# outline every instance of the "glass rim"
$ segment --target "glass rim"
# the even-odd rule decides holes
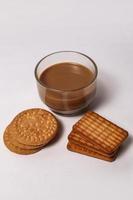
[[[69,92],[76,91],[87,88],[88,87],[92,85],[95,81],[97,77],[98,73],[98,68],[96,64],[93,60],[93,59],[86,55],[86,54],[76,51],[73,51],[66,50],[62,51],[57,51],[49,54],[42,58],[36,65],[34,72],[35,77],[38,83],[43,87],[47,89],[48,89],[59,92],[61,91],[64,92]],[[75,53],[83,56],[84,57],[85,57],[92,62],[93,66],[95,70],[95,75],[92,81],[87,85],[77,89],[68,90],[64,90],[56,89],[52,87],[50,87],[42,83],[39,79],[37,73],[38,68],[41,62],[46,59],[46,58],[51,56],[55,54],[59,54],[57,53]]]

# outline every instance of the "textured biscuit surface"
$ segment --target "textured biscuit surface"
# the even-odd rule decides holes
[[[128,135],[127,131],[119,127],[113,123],[101,116],[96,113],[92,112],[88,112],[73,126],[73,130],[78,133],[93,144],[97,145],[98,147],[108,154],[110,154],[116,150],[127,137]]]
[[[73,144],[75,143],[70,143],[70,141],[67,146],[68,150],[78,153],[89,156],[97,158],[103,160],[111,162],[115,160],[116,156],[116,153],[114,156],[110,157],[105,156],[100,154],[93,151],[88,148],[83,147]]]
[[[8,149],[13,152],[19,154],[23,155],[27,155],[35,153],[41,150],[40,148],[36,149],[31,149],[33,150],[29,149],[23,149],[14,145],[15,144],[11,143],[10,134],[9,132],[5,132],[3,138],[5,144]]]
[[[108,154],[103,151],[96,146],[98,145],[91,144],[93,143],[87,141],[79,135],[76,133],[72,131],[68,137],[69,141],[69,142],[82,147],[89,148],[89,150],[91,150],[97,153],[107,157],[111,157],[115,155],[115,154],[118,150],[118,149],[110,154]]]
[[[45,110],[35,108],[37,109],[31,109],[24,111],[17,115],[11,124],[12,128],[13,128],[16,130],[17,134],[17,141],[22,144],[29,145],[46,145],[49,141],[53,139],[57,132],[58,126],[58,124],[56,118],[49,112]]]
[[[104,150],[99,146],[101,145],[98,145],[88,139],[78,132],[72,131],[71,132],[68,137],[69,140],[73,139],[74,140],[76,141],[74,142],[78,141],[76,142],[81,143],[93,148],[99,151],[103,151],[102,152],[106,153],[106,151],[104,152]]]
[[[29,150],[27,149],[31,150],[40,148],[44,146],[45,145],[35,145],[37,146],[33,145],[26,145],[21,143],[17,141],[17,133],[15,129],[16,128],[13,128],[10,124],[6,129],[4,134],[5,134],[9,135],[10,139],[10,143],[17,147],[22,148],[20,149],[25,149]]]
[[[26,110],[18,114],[8,126],[5,131],[3,137],[4,142],[7,148],[11,151],[15,153],[26,155],[35,153],[39,151],[49,142],[55,137],[58,129],[58,123],[54,115],[47,111],[42,109],[36,108],[32,109]]]

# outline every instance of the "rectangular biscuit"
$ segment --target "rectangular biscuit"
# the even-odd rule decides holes
[[[96,144],[101,149],[108,154],[110,154],[116,150],[128,136],[128,132],[103,117],[96,113],[92,112],[87,112],[73,127],[74,132],[78,133],[88,141],[92,143],[92,144]]]
[[[115,155],[118,150],[118,149],[110,154],[108,154],[99,149],[95,147],[96,146],[92,144],[87,142],[82,138],[79,137],[81,136],[76,135],[76,133],[71,132],[68,138],[69,142],[79,146],[84,147],[90,150],[102,155],[107,157],[111,157]]]
[[[115,155],[111,157],[107,157],[103,155],[97,153],[84,147],[81,147],[72,143],[69,142],[67,145],[67,149],[73,152],[79,153],[85,155],[93,157],[99,159],[111,162],[115,160],[117,155],[116,153]]]
[[[93,149],[106,155],[107,155],[106,150],[105,152],[104,150],[100,147],[100,145],[95,144],[88,140],[85,140],[87,139],[80,134],[73,131],[72,130],[68,137],[69,140],[73,140],[74,141],[78,144],[85,145],[85,146]],[[108,153],[108,155],[113,155],[112,154],[116,151],[112,152],[111,153],[111,154]]]
[[[96,143],[92,140],[88,138],[90,137],[87,137],[83,134],[82,133],[77,131],[76,133],[78,134],[80,138],[83,138],[81,139],[87,142],[85,143],[87,143],[93,147],[94,147],[100,151],[102,151],[107,154],[111,154],[113,152],[110,153],[104,149],[102,148],[104,147],[99,146],[101,145]],[[72,131],[75,132],[75,130]]]

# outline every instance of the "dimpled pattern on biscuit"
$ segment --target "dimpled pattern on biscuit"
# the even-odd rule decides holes
[[[37,146],[33,145],[25,145],[17,141],[17,134],[15,128],[11,125],[9,125],[6,129],[4,135],[5,133],[9,135],[10,139],[10,142],[13,144],[15,144],[13,145],[22,149],[28,149],[26,150],[30,149],[28,150],[37,149],[42,147],[45,145],[35,145]]]
[[[3,138],[5,146],[11,151],[15,153],[23,155],[27,155],[35,153],[41,150],[41,148],[35,149],[31,149],[33,150],[29,149],[21,149],[20,147],[16,146],[15,145],[11,143],[10,134],[7,133],[9,132],[5,132]]]
[[[39,145],[43,144],[44,145],[48,143],[55,135],[57,131],[57,127],[58,127],[57,121],[53,115],[47,111],[46,111],[42,109],[31,109],[22,112],[16,116],[12,123],[12,127],[13,125],[16,130],[17,134],[17,139],[20,143],[28,145]]]

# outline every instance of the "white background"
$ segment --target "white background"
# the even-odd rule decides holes
[[[30,0],[0,0],[0,199],[3,200],[40,200],[44,199],[51,200],[85,199],[96,200],[96,199],[109,200],[115,199],[120,200],[133,200],[133,111],[132,107],[133,99],[133,0]],[[23,156],[11,153],[4,145],[2,139],[4,130],[7,125],[17,113],[25,109],[35,107],[46,108],[40,100],[37,93],[34,75],[34,69],[37,62],[44,56],[58,50],[74,50],[83,52],[93,58],[97,64],[99,69],[97,98],[91,107],[91,109],[101,114],[129,131],[130,137],[125,144],[123,150],[118,158],[115,162],[110,163],[70,152],[66,149],[67,138],[72,126],[81,116],[65,117],[57,116],[60,120],[62,124],[62,131],[59,139],[53,144],[36,154],[29,156]]]

